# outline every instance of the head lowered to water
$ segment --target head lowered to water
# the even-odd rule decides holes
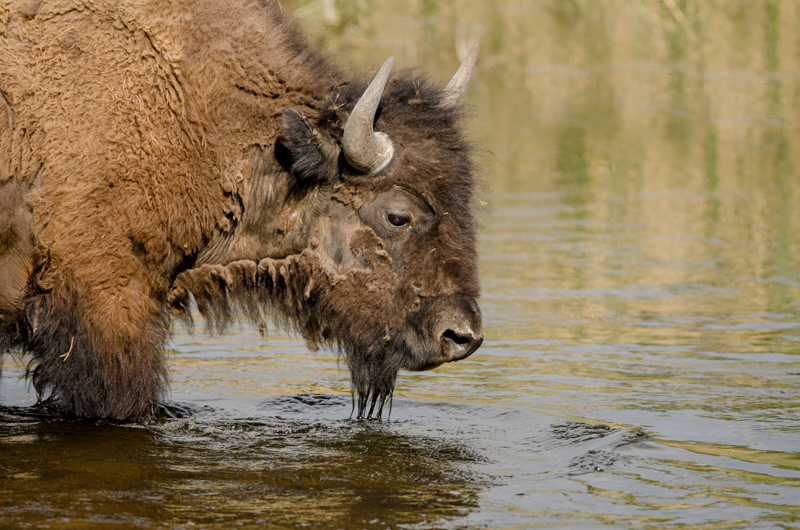
[[[239,308],[257,319],[267,314],[296,326],[314,349],[318,343],[335,343],[347,358],[358,399],[358,417],[380,417],[399,370],[426,370],[470,356],[483,342],[482,317],[476,301],[479,294],[472,206],[473,181],[468,149],[457,129],[458,107],[479,50],[476,44],[449,85],[441,92],[418,78],[389,80],[393,59],[389,58],[367,88],[360,82],[333,91],[323,104],[316,124],[291,107],[282,112],[282,135],[275,152],[296,179],[295,186],[319,186],[307,222],[308,244],[301,252],[282,258],[237,261],[224,266],[207,265],[183,272],[176,279],[170,300],[174,308],[186,308],[188,291],[194,294],[201,312],[215,322],[223,322]]]
[[[256,321],[271,319],[299,330],[310,346],[333,345],[348,361],[361,416],[380,415],[400,369],[425,370],[470,356],[483,340],[473,214],[474,185],[469,146],[460,131],[460,104],[477,57],[477,44],[444,89],[409,71],[393,75],[391,57],[371,80],[345,73],[308,47],[274,0],[99,1],[55,0],[10,11],[0,24],[0,45],[16,52],[0,56],[0,351],[16,349],[30,356],[29,375],[38,395],[74,415],[135,421],[150,417],[163,396],[168,377],[164,354],[172,317],[188,319],[192,297],[212,327],[220,331],[235,314],[243,313]]]

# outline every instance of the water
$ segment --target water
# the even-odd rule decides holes
[[[426,373],[400,375],[390,422],[351,421],[348,374],[332,354],[310,354],[300,342],[273,329],[266,338],[245,324],[218,338],[176,330],[171,355],[172,401],[163,418],[142,426],[79,422],[28,407],[34,402],[20,376],[25,366],[6,356],[0,391],[0,527],[333,528],[597,528],[800,528],[800,188],[800,37],[795,30],[800,2],[590,1],[438,2],[425,0],[417,3],[313,1],[283,2],[297,15],[315,43],[347,62],[370,68],[395,54],[399,67],[417,65],[442,76],[457,69],[457,54],[477,38],[483,43],[478,69],[466,99],[474,106],[470,123],[484,177],[480,247],[486,341],[470,359]]]

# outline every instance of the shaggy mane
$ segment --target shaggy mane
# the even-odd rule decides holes
[[[321,345],[334,346],[346,359],[351,372],[354,394],[358,393],[358,418],[364,417],[367,404],[372,402],[366,418],[372,415],[376,402],[380,403],[376,418],[380,418],[384,403],[390,399],[399,366],[389,348],[392,332],[402,327],[405,311],[419,307],[419,300],[415,293],[408,293],[400,285],[390,256],[383,250],[381,241],[371,229],[359,229],[351,244],[352,252],[361,254],[370,268],[357,268],[340,275],[316,250],[306,249],[300,254],[281,259],[243,260],[224,265],[204,265],[178,274],[167,300],[174,315],[191,327],[192,323],[189,293],[193,296],[199,312],[207,321],[208,332],[222,332],[236,314],[242,313],[254,323],[267,318],[279,325],[287,325],[296,330],[314,351]],[[362,288],[368,284],[368,290],[353,307],[353,298],[346,295]]]

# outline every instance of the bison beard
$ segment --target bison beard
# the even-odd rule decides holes
[[[391,397],[403,354],[401,347],[391,337],[402,327],[406,312],[419,308],[419,299],[415,288],[402,285],[394,270],[392,259],[382,247],[382,242],[371,229],[359,229],[350,243],[351,249],[367,266],[339,274],[315,249],[306,249],[300,254],[281,259],[244,260],[225,265],[206,265],[182,272],[176,279],[168,300],[174,315],[192,326],[189,293],[193,295],[200,313],[206,319],[209,330],[221,332],[236,314],[240,312],[255,322],[267,317],[279,324],[291,326],[300,332],[311,349],[317,349],[319,344],[335,344],[347,360],[351,372],[354,398],[358,394],[358,418],[371,417],[378,402],[375,419],[381,418],[384,405]]]

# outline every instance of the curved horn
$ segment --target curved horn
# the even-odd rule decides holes
[[[465,59],[456,73],[442,92],[439,106],[443,108],[454,108],[459,104],[464,95],[475,65],[476,63],[479,50],[479,45],[476,41],[471,47]]]
[[[389,57],[385,62],[355,106],[346,123],[343,134],[342,147],[347,161],[357,170],[369,174],[373,174],[383,169],[391,161],[394,149],[391,141],[386,134],[373,131],[373,123],[376,111],[390,74],[394,61],[394,57]]]

